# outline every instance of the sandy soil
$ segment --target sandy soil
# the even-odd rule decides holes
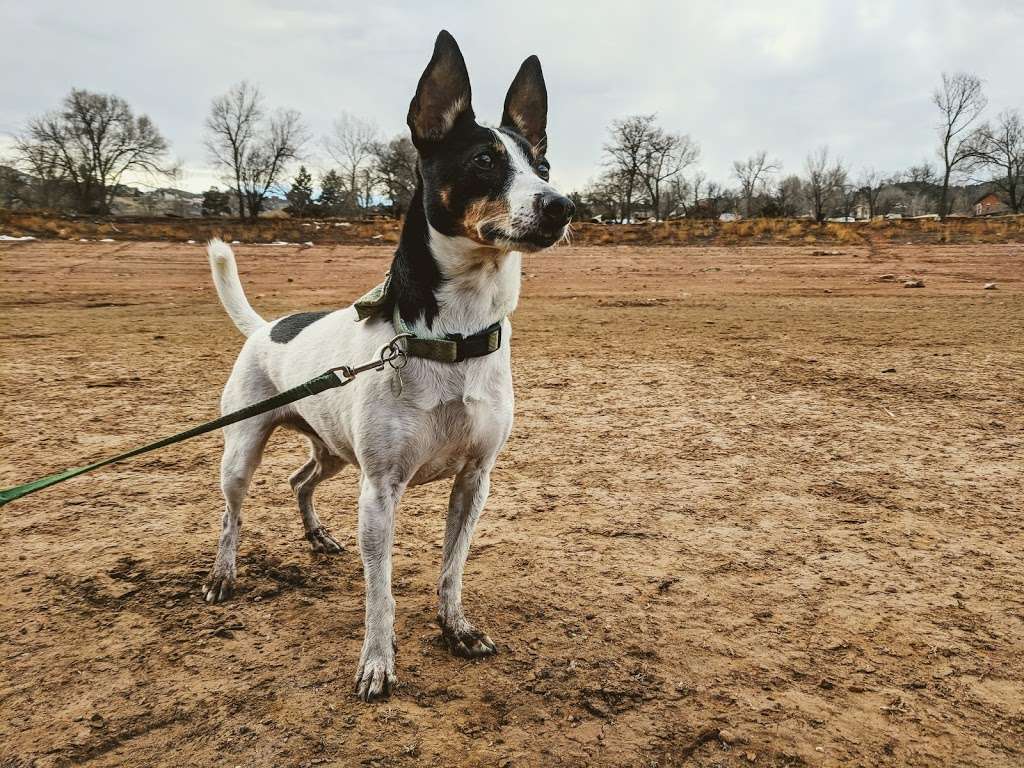
[[[400,688],[386,703],[361,705],[350,691],[361,640],[363,578],[354,543],[356,476],[350,471],[320,488],[319,512],[348,549],[336,559],[309,554],[286,478],[306,457],[300,437],[283,432],[274,438],[245,512],[238,598],[215,608],[201,603],[198,589],[214,553],[221,503],[217,483],[220,438],[211,435],[80,479],[6,506],[0,515],[0,762],[3,767],[61,765],[879,766],[1007,766],[1024,764],[1024,487],[1024,245],[883,248],[570,248],[529,260],[513,339],[518,421],[498,468],[466,573],[466,609],[500,644],[494,659],[470,663],[446,655],[433,621],[447,483],[411,490],[399,515],[395,568]],[[126,448],[210,417],[241,340],[214,298],[200,246],[162,243],[1,243],[0,329],[3,419],[0,479],[5,486]],[[265,314],[344,305],[380,279],[390,257],[385,247],[242,247],[238,256],[252,301]],[[924,289],[901,287],[908,275],[924,278]]]

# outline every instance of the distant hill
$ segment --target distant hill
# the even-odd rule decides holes
[[[203,194],[170,187],[164,187],[148,190],[131,185],[121,184],[116,188],[113,205],[113,214],[121,216],[157,216],[198,217],[202,215]],[[43,207],[31,198],[31,191],[40,184],[39,179],[10,166],[0,164],[0,207],[10,209]],[[289,204],[284,197],[270,196],[264,201],[264,210],[268,212],[282,209]]]

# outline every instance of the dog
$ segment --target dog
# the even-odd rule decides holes
[[[454,477],[444,535],[437,618],[446,647],[455,655],[474,658],[496,653],[496,643],[464,614],[461,596],[463,573],[474,529],[488,495],[491,471],[512,427],[514,402],[510,363],[510,316],[519,298],[522,254],[543,251],[565,238],[574,210],[573,203],[550,184],[546,154],[547,91],[538,57],[526,58],[508,90],[499,127],[484,127],[475,120],[467,67],[454,37],[442,30],[410,104],[407,121],[418,156],[417,183],[383,293],[377,295],[373,315],[362,320],[358,304],[332,312],[299,313],[268,322],[251,307],[243,291],[231,248],[217,239],[207,247],[215,285],[227,315],[247,338],[223,392],[222,410],[227,413],[290,388],[335,365],[372,359],[401,329],[416,335],[410,341],[456,350],[450,360],[410,355],[403,370],[364,374],[350,384],[226,427],[220,479],[225,505],[217,554],[202,594],[211,603],[227,599],[235,586],[242,502],[270,434],[278,427],[291,427],[308,437],[311,458],[289,478],[313,551],[336,555],[342,549],[318,518],[312,500],[316,486],[349,465],[359,468],[358,540],[365,576],[365,636],[355,678],[355,693],[366,702],[387,695],[396,682],[391,560],[396,510],[406,487]]]

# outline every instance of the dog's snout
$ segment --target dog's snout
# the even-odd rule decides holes
[[[564,226],[569,223],[575,213],[575,205],[569,198],[561,195],[552,195],[543,197],[540,201],[540,212],[543,225],[546,229],[554,229]]]

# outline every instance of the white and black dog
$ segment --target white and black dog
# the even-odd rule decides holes
[[[508,92],[499,128],[481,127],[474,118],[468,72],[454,37],[442,30],[410,105],[408,123],[419,157],[418,183],[390,270],[390,287],[381,313],[360,323],[355,306],[328,313],[302,313],[267,322],[254,311],[245,297],[230,248],[219,240],[210,243],[209,255],[217,291],[230,318],[247,337],[221,399],[227,413],[290,388],[340,363],[354,364],[371,358],[403,327],[423,339],[474,339],[485,329],[496,329],[499,345],[467,347],[454,363],[412,356],[401,373],[367,374],[350,384],[225,428],[221,482],[226,504],[217,557],[202,592],[209,603],[226,599],[234,588],[242,502],[270,434],[280,425],[297,429],[311,441],[311,458],[291,478],[307,537],[315,551],[337,553],[341,549],[318,519],[311,502],[315,486],[351,463],[362,472],[358,512],[358,538],[366,584],[365,637],[356,677],[356,693],[366,701],[386,694],[395,681],[394,601],[391,591],[391,556],[396,509],[406,487],[454,477],[448,510],[439,587],[438,621],[450,651],[471,658],[495,653],[495,644],[464,615],[461,599],[462,577],[474,528],[488,494],[490,473],[512,427],[513,409],[508,317],[518,304],[522,253],[543,250],[562,240],[574,211],[573,203],[547,183],[549,168],[545,155],[547,94],[539,61],[534,55],[524,61]]]

